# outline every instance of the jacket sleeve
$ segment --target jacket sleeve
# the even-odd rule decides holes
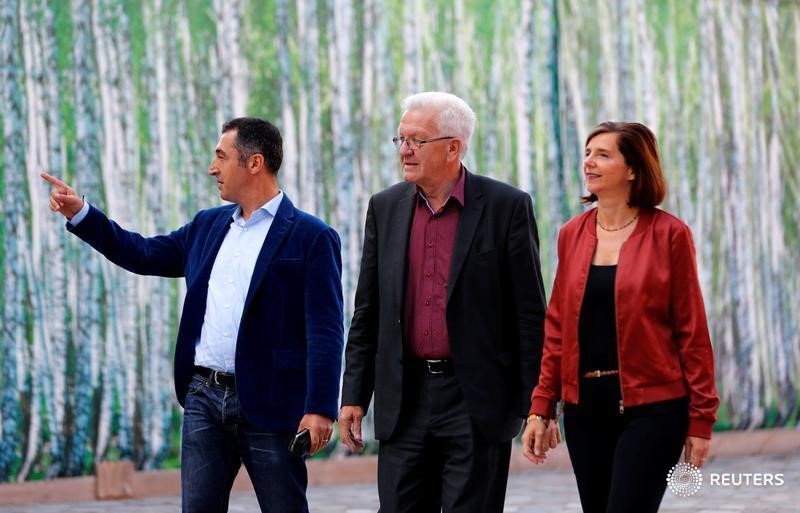
[[[188,234],[192,223],[190,223],[168,234],[148,237],[124,229],[94,206],[90,206],[89,213],[76,227],[67,222],[67,230],[79,237],[116,265],[136,274],[169,277],[184,277]]]
[[[355,297],[354,312],[350,327],[345,355],[345,368],[342,389],[342,405],[358,405],[367,410],[374,390],[375,382],[375,359],[377,348],[379,308],[377,233],[373,200],[370,199],[366,218],[361,266]]]
[[[307,345],[307,391],[304,412],[320,414],[336,419],[338,411],[338,396],[343,344],[343,308],[341,246],[339,236],[331,227],[317,235],[310,247],[305,272],[305,326]]]
[[[670,248],[671,254],[671,268],[670,313],[673,320],[673,338],[677,347],[683,374],[689,390],[689,424],[688,435],[709,439],[716,416],[719,401],[715,384],[713,352],[708,329],[704,305],[697,272],[694,247],[690,230],[685,224],[671,234]]]
[[[563,280],[561,274],[564,270],[561,264],[562,260],[562,238],[559,233],[558,249],[559,260],[550,301],[546,312],[544,332],[544,346],[540,373],[538,382],[532,394],[530,413],[548,417],[552,417],[561,395],[561,361],[562,357],[561,300],[562,293],[561,284]]]
[[[539,377],[543,346],[545,307],[545,295],[540,265],[538,232],[529,195],[524,193],[514,210],[510,232],[509,251],[509,260],[512,290],[514,297],[515,317],[519,334],[520,376],[519,382],[521,387],[519,392],[520,402],[518,414],[521,418],[527,416],[530,406],[531,393]]]

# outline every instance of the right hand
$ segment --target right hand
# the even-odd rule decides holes
[[[353,453],[359,453],[363,451],[364,447],[361,430],[361,422],[364,415],[364,409],[360,406],[346,405],[341,408],[338,421],[340,439]]]
[[[560,429],[557,422],[552,420],[547,425],[539,419],[535,419],[526,425],[522,439],[523,454],[527,459],[536,464],[544,463],[546,459],[546,452],[550,449],[556,447],[561,440],[561,436]]]
[[[50,196],[49,208],[54,212],[58,212],[65,216],[68,220],[80,211],[84,204],[84,200],[69,186],[57,178],[46,173],[41,173],[40,177],[53,186]]]

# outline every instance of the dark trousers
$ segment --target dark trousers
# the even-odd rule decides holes
[[[307,474],[304,460],[289,453],[288,445],[294,433],[261,432],[250,425],[240,412],[238,397],[235,387],[213,384],[206,378],[194,375],[185,401],[181,456],[182,508],[183,513],[221,513],[227,511],[231,488],[240,467],[243,462],[253,483],[261,511],[265,513],[308,513],[306,500]]]
[[[577,406],[567,404],[564,414],[565,435],[569,454],[577,481],[583,513],[656,513],[666,488],[668,471],[680,458],[688,427],[688,402],[684,399],[633,407],[626,408],[623,415],[595,411],[589,412]]]
[[[409,383],[404,392],[404,403],[400,423],[391,439],[380,441],[378,465],[378,487],[381,513],[431,513],[443,511],[447,513],[502,513],[506,488],[512,442],[498,442],[486,440],[478,432],[467,411],[465,402],[454,374],[430,375],[420,371],[405,379]]]

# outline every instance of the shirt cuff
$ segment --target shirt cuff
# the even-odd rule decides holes
[[[89,212],[90,206],[88,202],[84,201],[82,208],[70,219],[68,221],[72,226],[76,226],[86,217]]]

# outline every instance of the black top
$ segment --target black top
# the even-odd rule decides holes
[[[618,368],[615,318],[615,302],[614,295],[615,287],[616,265],[603,266],[591,265],[587,281],[579,322],[579,328],[580,372],[582,376],[586,371],[601,370],[610,370]]]
[[[618,375],[612,375],[595,378],[583,378],[586,371],[618,369],[615,303],[614,294],[617,265],[600,266],[591,264],[588,277],[579,320],[579,358],[580,370],[579,403],[581,412],[599,414],[614,414],[618,411],[621,394]]]

